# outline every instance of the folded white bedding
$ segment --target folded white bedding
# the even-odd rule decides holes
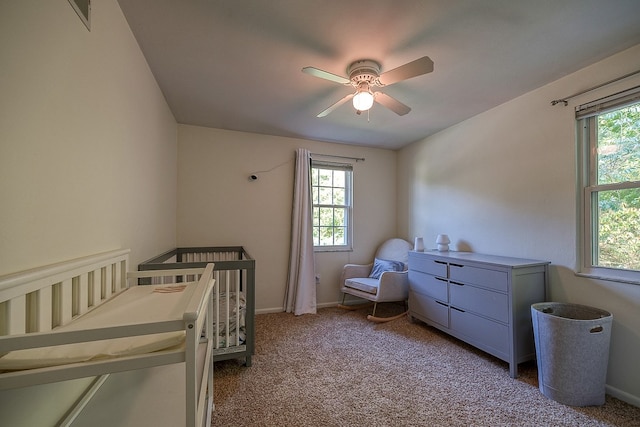
[[[163,350],[182,345],[185,339],[184,329],[178,331],[146,335],[139,335],[127,337],[13,351],[0,358],[0,370],[17,370],[30,369],[141,354]],[[136,286],[126,290],[93,310],[67,324],[56,329],[54,333],[61,331],[85,330],[104,327],[136,324],[141,325],[162,321],[182,319],[184,310],[194,287],[188,286],[183,292],[161,293],[152,291],[160,286]]]

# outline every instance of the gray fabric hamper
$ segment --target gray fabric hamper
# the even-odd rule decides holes
[[[544,302],[533,304],[531,308],[538,372],[539,388],[542,394],[551,399],[570,406],[586,406],[601,405],[605,403],[605,388],[612,320],[612,314],[600,309],[582,305],[565,303]]]

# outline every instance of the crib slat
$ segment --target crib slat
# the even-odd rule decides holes
[[[88,310],[89,302],[89,286],[88,279],[87,275],[83,274],[77,277],[78,286],[77,284],[78,292],[78,314],[84,314]]]
[[[98,297],[95,302],[96,306],[100,305],[104,300],[108,298],[109,294],[106,284],[103,269],[97,269],[94,274],[94,278],[99,284],[100,294],[99,292]]]
[[[38,332],[46,332],[52,329],[52,287],[45,287],[38,291],[36,307],[37,311],[37,320],[36,327]]]
[[[106,295],[105,299],[107,299],[111,297],[114,291],[114,287],[111,266],[107,267],[104,267],[102,270],[106,291]]]
[[[115,287],[116,291],[120,291],[122,289],[126,286],[126,271],[123,271],[123,264],[121,263],[116,263],[113,265],[114,273]]]
[[[59,324],[63,325],[67,323],[71,320],[73,311],[72,279],[67,279],[60,283],[60,289],[61,295],[58,304],[60,308],[58,315],[59,315]]]
[[[214,277],[215,279],[213,296],[214,294],[214,302],[213,306],[214,311],[215,329],[213,332],[215,340],[213,345],[216,350],[220,347],[220,338],[219,334],[220,322],[220,307],[219,309],[220,294],[219,290],[220,286],[219,275],[219,271],[214,271]]]
[[[238,285],[236,281],[234,281],[235,308],[236,327],[235,329],[236,345],[238,346],[241,344],[240,339],[240,330],[241,324],[240,317],[241,313],[240,304],[240,292],[238,288]],[[229,271],[229,272],[230,275],[233,272]]]
[[[230,293],[228,277],[228,270],[226,270],[226,287],[225,298],[226,310],[225,323],[226,327],[225,330],[226,334],[225,335],[225,339],[226,347],[230,347],[230,335],[229,337],[230,330],[229,326],[230,312],[229,307],[230,309]]]
[[[22,295],[6,301],[7,313],[7,334],[9,335],[26,333],[26,295]]]
[[[99,276],[96,272],[97,271],[93,271],[88,273],[89,282],[89,286],[90,286],[92,290],[90,294],[89,302],[89,306],[92,307],[98,305],[101,298],[101,282]]]

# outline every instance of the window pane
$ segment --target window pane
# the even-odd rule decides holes
[[[598,132],[597,152],[598,184],[607,184],[623,182],[640,181],[640,103],[633,105],[598,116],[597,126]]]
[[[333,214],[334,216],[334,220],[333,225],[338,226],[346,226],[346,209],[342,208],[335,208]]]
[[[346,238],[346,227],[338,227],[334,228],[334,244],[337,245],[344,245],[347,243]]]
[[[319,224],[321,226],[332,226],[334,222],[333,209],[334,208],[321,208],[319,209],[320,213]]]
[[[319,175],[318,184],[316,185],[325,186],[331,186],[332,184],[332,170],[320,169],[319,170]]]
[[[333,204],[338,205],[345,205],[346,203],[345,192],[344,188],[334,188],[333,191]]]
[[[596,266],[640,270],[640,188],[619,190],[603,191],[594,194],[597,198],[597,237],[597,249],[594,254],[593,262]]]
[[[332,199],[333,199],[332,194],[332,188],[330,187],[322,187],[318,188],[319,193],[318,204],[326,205],[330,205],[333,204]]]
[[[329,227],[319,227],[320,237],[320,245],[327,246],[331,246],[334,244],[333,241],[333,228]]]
[[[342,171],[334,171],[334,179],[333,186],[336,187],[344,188],[345,186],[345,180],[346,172]]]

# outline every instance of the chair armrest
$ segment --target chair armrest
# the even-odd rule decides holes
[[[377,298],[378,301],[402,301],[408,299],[408,271],[396,272],[387,271],[381,274]]]
[[[365,265],[351,264],[346,264],[343,269],[341,277],[341,284],[344,284],[345,280],[353,278],[357,278],[368,277],[372,269],[373,263]]]

